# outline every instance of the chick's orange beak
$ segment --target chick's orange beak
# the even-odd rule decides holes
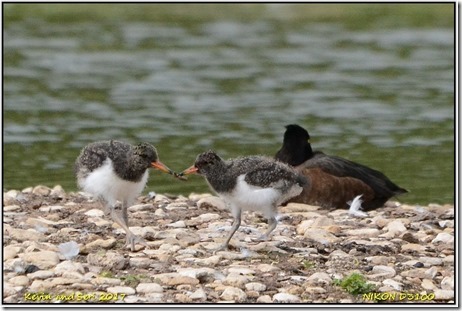
[[[151,162],[151,166],[165,173],[173,175],[174,173],[171,169],[166,166],[166,165],[159,161],[154,161],[156,162]]]
[[[180,173],[181,176],[185,175],[194,174],[198,174],[198,168],[193,165],[193,166],[190,167],[186,169]]]

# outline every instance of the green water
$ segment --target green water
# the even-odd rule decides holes
[[[56,5],[4,4],[4,22],[3,189],[19,189],[39,184],[51,186],[60,184],[68,191],[77,190],[73,174],[73,163],[83,145],[96,140],[118,139],[130,142],[148,141],[156,146],[163,162],[178,171],[190,166],[198,153],[213,148],[224,158],[253,154],[273,155],[280,148],[285,124],[297,123],[308,129],[314,148],[368,165],[383,172],[400,186],[410,190],[400,201],[421,204],[454,202],[454,27],[453,4],[399,5],[321,5],[305,4],[161,5],[157,4],[117,5],[60,4]],[[209,191],[203,179],[194,175],[186,183],[152,171],[146,192],[185,194]]]

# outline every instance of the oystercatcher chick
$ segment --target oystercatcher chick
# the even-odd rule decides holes
[[[363,195],[363,209],[368,210],[382,207],[387,200],[394,196],[409,192],[394,183],[381,172],[368,167],[337,156],[327,155],[320,151],[313,151],[309,142],[310,136],[306,130],[297,124],[286,125],[282,148],[275,154],[275,159],[293,166],[299,172],[305,176],[309,181],[304,188],[301,194],[289,201],[316,205],[329,208],[348,208],[347,202],[352,201],[357,195]]]
[[[259,239],[267,239],[269,235],[275,228],[277,224],[277,208],[280,204],[301,193],[303,186],[306,182],[305,178],[287,165],[267,157],[259,156],[248,156],[224,161],[213,151],[208,151],[198,155],[193,166],[183,171],[179,176],[195,173],[204,176],[212,190],[216,192],[227,204],[234,218],[231,230],[226,240],[218,250],[226,249],[232,237],[241,224],[241,214],[243,210],[256,211],[262,212],[268,220],[268,229]]]
[[[127,208],[132,205],[135,200],[144,188],[148,179],[148,168],[152,167],[169,174],[174,174],[171,170],[160,161],[155,147],[147,143],[141,143],[135,146],[119,141],[112,140],[91,143],[83,148],[75,163],[75,172],[77,179],[77,183],[82,190],[91,194],[97,198],[103,205],[114,221],[123,228],[126,233],[126,242],[125,247],[130,246],[133,252],[136,242],[147,246],[147,244],[142,238],[135,235],[129,230]],[[116,212],[116,204],[119,200],[122,204],[121,212]]]

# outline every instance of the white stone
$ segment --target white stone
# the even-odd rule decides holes
[[[443,260],[442,258],[434,257],[420,257],[419,260],[421,262],[426,266],[439,266],[443,264]]]
[[[203,204],[204,205],[207,205],[215,207],[220,210],[227,210],[226,204],[225,203],[221,198],[214,196],[209,196],[201,199],[197,202],[197,206],[200,208],[204,208]]]
[[[130,212],[135,212],[148,210],[152,210],[153,208],[153,204],[137,204],[129,207],[128,210]]]
[[[3,259],[4,261],[15,258],[20,250],[21,250],[21,248],[17,246],[7,245],[9,246],[5,246],[3,250]]]
[[[387,286],[391,287],[395,290],[397,291],[401,291],[402,289],[402,283],[396,281],[392,279],[385,279],[382,283]]]
[[[446,290],[453,290],[454,288],[454,275],[450,276],[445,276],[441,282],[441,289]]]
[[[162,293],[163,291],[163,287],[157,283],[139,283],[137,287],[136,288],[136,292],[139,293],[147,294],[152,293]]]
[[[449,290],[437,289],[434,292],[435,296],[434,300],[452,300],[454,297],[454,292],[453,290]]]
[[[133,287],[123,286],[115,286],[113,287],[108,287],[107,290],[108,293],[121,294],[132,295],[136,293],[135,289],[131,288]]]
[[[383,275],[387,277],[393,277],[396,275],[396,271],[394,268],[387,266],[381,265],[377,265],[379,266],[374,266],[372,270],[372,273],[379,274]]]
[[[102,217],[104,216],[104,212],[102,210],[98,209],[92,209],[88,211],[83,214],[89,217]]]
[[[385,228],[388,230],[388,233],[392,234],[395,236],[396,236],[406,231],[407,230],[402,221],[398,220],[395,220],[388,223]]]
[[[68,260],[60,263],[54,268],[54,271],[57,275],[61,275],[65,272],[74,272],[85,273],[85,271],[83,265],[80,263]]]
[[[188,276],[188,277],[200,279],[200,278],[209,277],[215,278],[216,276],[221,275],[224,279],[224,276],[217,272],[215,269],[209,268],[203,267],[205,268],[181,268],[177,269],[177,273],[178,273],[183,276]]]
[[[230,301],[243,302],[247,297],[246,293],[242,290],[238,288],[234,287],[226,287],[222,294],[220,296],[222,299]]]
[[[299,297],[298,296],[286,293],[278,293],[273,296],[273,302],[278,303],[298,303],[301,301]]]
[[[450,234],[445,232],[440,232],[436,237],[436,238],[431,241],[434,244],[441,242],[443,243],[452,244],[454,241],[454,236]]]
[[[266,285],[258,282],[252,282],[245,284],[245,286],[246,290],[251,291],[262,292],[266,290]]]
[[[167,225],[168,227],[179,228],[186,228],[186,225],[184,221],[183,220],[179,220],[181,221],[178,221],[174,223],[169,224]]]
[[[243,274],[241,275],[255,274],[255,271],[251,269],[243,267],[230,267],[229,269],[228,267],[228,272],[230,273]]]

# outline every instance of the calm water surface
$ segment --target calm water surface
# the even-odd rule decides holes
[[[348,30],[340,24],[314,23],[283,24],[273,21],[238,22],[228,21],[199,22],[194,24],[133,22],[112,24],[95,22],[53,23],[32,19],[8,24],[4,31],[4,178],[3,189],[20,189],[38,184],[61,185],[68,191],[77,190],[72,166],[82,146],[95,140],[118,139],[134,143],[144,141],[153,143],[158,149],[163,162],[178,171],[190,166],[198,153],[213,148],[224,158],[253,154],[273,155],[281,145],[285,125],[296,122],[309,130],[314,148],[362,163],[382,171],[399,185],[410,190],[400,201],[421,204],[454,202],[454,30],[445,28],[357,30]],[[145,192],[181,194],[209,191],[203,179],[196,175],[183,182],[153,171]]]

